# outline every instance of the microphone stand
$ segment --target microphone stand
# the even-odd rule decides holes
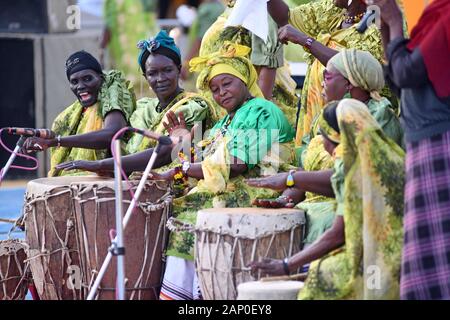
[[[130,219],[134,209],[141,194],[145,186],[146,180],[152,169],[160,151],[162,145],[172,145],[172,140],[168,137],[162,136],[158,138],[158,143],[154,150],[142,177],[135,193],[135,195],[130,204],[123,220],[123,229],[125,229]],[[102,279],[111,261],[113,254],[109,251],[104,261],[102,266],[99,271],[98,275],[88,295],[87,300],[93,300]],[[112,242],[117,243],[117,235]]]
[[[1,172],[0,185],[9,170],[15,159],[19,151],[23,146],[26,140],[26,138],[25,136],[21,136],[17,143],[15,148],[8,161],[5,166],[2,170]]]
[[[122,165],[121,156],[121,140],[115,140],[115,154],[117,158],[117,161],[114,161],[115,183],[115,205],[116,233],[116,241],[112,241],[111,251],[112,255],[117,257],[117,300],[125,300],[125,265],[124,261],[125,251],[123,240],[123,230],[122,219],[123,203],[122,180],[121,169]]]

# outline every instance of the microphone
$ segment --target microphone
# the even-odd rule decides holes
[[[9,134],[14,135],[18,135],[26,137],[36,137],[44,139],[53,139],[56,137],[56,133],[51,130],[47,129],[41,129],[25,128],[21,128],[9,127],[11,128],[7,128],[8,135]]]
[[[167,136],[162,135],[149,130],[146,130],[134,128],[130,128],[131,131],[137,133],[154,140],[157,140],[160,145],[172,145],[173,142],[171,138]]]
[[[368,7],[366,12],[361,21],[356,28],[359,33],[363,33],[368,29],[369,25],[373,20],[374,19],[377,11],[372,8],[370,8],[374,6],[369,6],[371,7]]]

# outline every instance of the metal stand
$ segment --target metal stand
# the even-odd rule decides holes
[[[115,214],[116,222],[116,234],[115,241],[113,241],[110,251],[112,255],[117,257],[117,300],[125,300],[125,265],[124,261],[125,251],[123,240],[123,227],[122,223],[123,215],[122,217],[123,204],[122,200],[123,200],[122,184],[121,169],[122,165],[121,156],[121,141],[116,139],[115,144],[115,152],[117,160],[118,161],[114,161],[115,181],[115,195],[116,197],[115,202],[116,216]]]
[[[15,148],[8,161],[5,166],[2,170],[1,172],[0,185],[9,170],[15,159],[19,151],[23,146],[25,142],[26,138],[27,137],[21,136],[17,143]]]
[[[169,145],[172,143],[170,139],[163,139],[168,137],[162,137],[162,139],[159,139],[159,142],[155,148],[142,177],[138,186],[134,197],[131,202],[129,207],[123,220],[123,229],[125,229],[130,219],[137,202],[145,186],[146,180],[152,169],[156,160],[157,156],[161,149],[161,145]],[[93,300],[102,279],[111,261],[113,254],[109,252],[103,263],[102,267],[100,269],[97,277],[95,281],[87,298],[87,300]],[[117,235],[114,241],[115,243],[117,240]]]

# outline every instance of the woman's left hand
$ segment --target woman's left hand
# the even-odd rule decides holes
[[[295,44],[304,45],[306,42],[307,36],[303,33],[289,24],[288,24],[278,29],[278,38],[280,42],[284,44],[288,44],[288,42],[297,43]]]
[[[250,263],[249,267],[251,268],[251,272],[254,273],[260,270],[263,274],[278,276],[279,275],[286,275],[283,264],[283,260],[278,260],[266,258],[267,259],[263,259],[263,261],[259,262],[254,261]]]
[[[79,160],[75,161],[71,161],[59,164],[55,168],[58,170],[72,171],[73,170],[80,170],[92,172],[100,172],[101,170],[101,166],[99,161],[90,161]]]
[[[250,186],[260,188],[266,188],[278,191],[282,191],[288,188],[286,184],[288,173],[281,173],[279,174],[263,178],[247,179],[245,182]]]

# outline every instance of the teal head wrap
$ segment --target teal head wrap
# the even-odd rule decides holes
[[[181,53],[179,49],[176,45],[173,38],[169,36],[165,30],[161,30],[153,39],[139,41],[137,46],[141,51],[138,58],[138,62],[142,70],[145,74],[145,64],[150,54],[160,54],[165,56],[172,60],[179,68],[181,65]]]

